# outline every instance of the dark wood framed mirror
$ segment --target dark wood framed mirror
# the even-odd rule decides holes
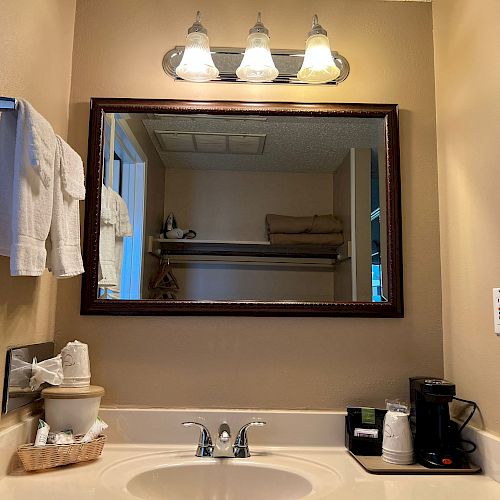
[[[398,110],[395,104],[357,104],[154,100],[142,99],[94,98],[91,102],[84,237],[85,272],[82,284],[81,314],[114,315],[202,315],[403,317],[403,305]]]

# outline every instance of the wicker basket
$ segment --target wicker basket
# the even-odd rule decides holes
[[[100,436],[88,443],[56,444],[49,444],[44,446],[36,447],[32,444],[23,445],[19,447],[17,452],[23,466],[26,471],[30,471],[54,468],[55,467],[75,463],[89,461],[99,458],[106,440],[106,436]]]

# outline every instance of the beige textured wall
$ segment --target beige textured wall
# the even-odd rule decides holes
[[[494,20],[500,18],[500,3],[496,0],[482,0],[479,4],[473,0],[436,0],[434,6],[439,176],[443,299],[444,356],[446,377],[455,382],[460,396],[479,402],[483,422],[477,418],[476,423],[500,435],[500,374],[499,370],[500,338],[493,333],[492,288],[500,286],[500,207],[499,203],[500,153],[498,146],[500,135],[500,101],[499,97],[500,61],[498,54],[500,46],[500,32]]]
[[[161,70],[162,55],[172,46],[183,43],[187,29],[201,3],[188,0],[182,3],[162,0],[78,0],[77,5],[70,113],[69,141],[85,156],[87,149],[88,109],[90,96],[211,99],[400,103],[406,317],[402,319],[183,317],[79,317],[80,289],[78,279],[59,283],[55,338],[60,346],[75,337],[90,344],[94,382],[107,386],[106,403],[120,404],[198,407],[339,408],[350,402],[382,404],[385,397],[407,396],[407,376],[418,374],[443,375],[442,342],[432,23],[431,5],[412,2],[399,3],[367,0],[284,0],[245,2],[241,0],[207,0],[201,4],[212,45],[242,46],[257,10],[262,10],[264,21],[270,28],[274,48],[300,47],[310,26],[311,15],[318,12],[331,37],[334,47],[349,58],[353,72],[340,87],[196,84],[173,82]]]
[[[265,218],[268,213],[294,216],[331,213],[333,201],[333,174],[321,173],[223,170],[210,170],[173,168],[167,170],[165,178],[165,218],[173,211],[180,228],[196,230],[198,239],[230,241],[264,241],[268,239]],[[212,264],[195,265],[174,265],[176,277],[181,287],[176,297],[180,300],[262,300],[269,301],[286,300],[311,301],[332,300],[334,287],[333,267],[286,267],[286,273],[282,266],[218,265]]]
[[[267,241],[267,231],[265,221],[266,213],[297,216],[332,213],[333,195],[333,175],[328,173],[226,171],[220,170],[170,169],[166,171],[165,184],[165,218],[172,210],[180,227],[194,229],[199,239],[224,240]]]
[[[16,0],[3,0],[1,4],[0,55],[0,95],[26,98],[51,122],[56,132],[65,137],[67,133],[72,50],[75,9],[75,0],[51,0],[23,2]],[[8,257],[0,257],[0,384],[3,384],[5,350],[8,346],[52,340],[54,333],[56,282],[48,272],[39,278],[10,277]],[[10,422],[10,418],[2,421],[2,426]]]

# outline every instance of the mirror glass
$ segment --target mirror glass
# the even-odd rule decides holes
[[[373,117],[174,113],[107,113],[103,115],[103,145],[97,298],[102,301],[154,299],[169,300],[226,301],[386,302],[387,298],[386,156],[384,117]]]

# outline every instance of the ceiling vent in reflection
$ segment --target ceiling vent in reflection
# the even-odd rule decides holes
[[[186,132],[172,131],[161,131],[155,130],[155,134],[161,146],[163,152],[181,152],[204,153],[233,154],[259,155],[263,154],[266,137],[266,134],[241,134],[219,133]]]

